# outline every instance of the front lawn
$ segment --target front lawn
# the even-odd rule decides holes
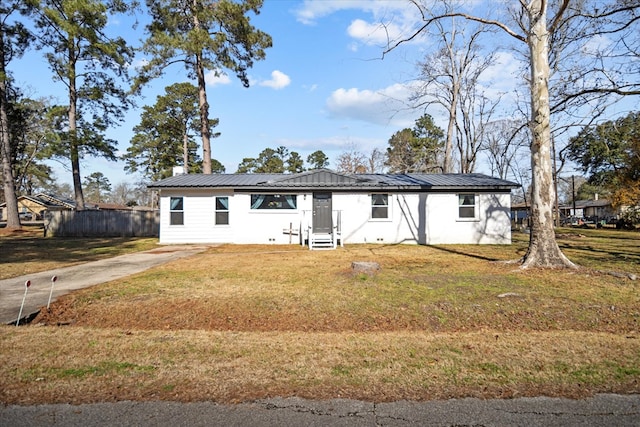
[[[578,397],[600,392],[640,393],[640,301],[639,282],[610,271],[640,276],[640,234],[631,232],[563,229],[558,232],[559,242],[571,260],[586,267],[581,270],[518,270],[516,265],[500,262],[518,258],[526,251],[527,235],[515,234],[513,246],[471,246],[350,245],[334,251],[312,251],[296,246],[224,245],[128,278],[76,292],[61,299],[27,327],[0,327],[0,401],[7,403],[70,402],[74,403],[117,400],[240,401],[273,396],[297,396],[309,398],[350,398],[383,401],[403,399],[417,400],[456,397],[507,397],[541,395]],[[351,272],[352,261],[376,261],[382,268],[374,277]]]

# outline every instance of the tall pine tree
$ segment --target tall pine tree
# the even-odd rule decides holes
[[[54,75],[54,81],[63,82],[68,94],[67,120],[54,143],[57,148],[57,155],[70,158],[75,197],[76,209],[84,210],[84,199],[81,182],[80,159],[83,154],[99,155],[115,161],[115,142],[105,137],[106,128],[121,120],[129,104],[126,91],[118,85],[118,80],[127,79],[126,70],[133,57],[133,51],[122,37],[110,37],[106,31],[109,15],[129,12],[135,6],[135,2],[87,0],[31,0],[37,7],[35,23],[38,30],[39,47],[46,50],[45,56]]]
[[[182,62],[187,70],[190,78],[196,78],[198,90],[203,157],[203,173],[212,174],[211,155],[211,134],[205,76],[207,70],[219,75],[226,69],[236,74],[246,88],[249,84],[247,70],[253,66],[254,60],[264,59],[266,48],[271,47],[272,41],[270,36],[251,25],[248,13],[258,14],[262,5],[262,0],[147,0],[147,4],[152,20],[147,27],[149,34],[142,51],[150,55],[147,64],[141,68],[137,87],[163,74],[165,68],[177,62]]]
[[[23,52],[29,41],[30,35],[24,26],[20,21],[12,21],[16,15],[27,11],[22,1],[3,1],[0,7],[0,151],[2,159],[2,180],[7,213],[7,229],[17,229],[21,227],[19,216],[12,164],[13,155],[11,145],[9,118],[9,97],[7,93],[9,88],[9,80],[7,68],[8,63],[16,56],[18,56]]]
[[[146,178],[154,181],[170,176],[172,168],[177,165],[183,165],[185,172],[200,172],[201,162],[197,154],[197,145],[193,138],[200,127],[198,100],[198,88],[190,83],[185,82],[171,85],[165,89],[165,95],[158,96],[154,106],[144,106],[140,122],[134,129],[134,134],[129,148],[123,158],[126,162],[125,170],[134,172],[141,171]],[[209,128],[214,128],[218,123],[218,119],[210,119]],[[219,162],[214,161],[215,171],[219,170],[221,166]],[[220,134],[212,134],[214,138]]]

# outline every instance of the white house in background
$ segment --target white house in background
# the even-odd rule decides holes
[[[293,243],[307,245],[312,249],[334,248],[338,245],[361,243],[468,244],[509,244],[511,240],[510,209],[510,192],[519,184],[479,174],[340,174],[323,168],[297,174],[190,174],[174,176],[151,184],[149,188],[160,192],[160,244],[196,243],[279,244]]]

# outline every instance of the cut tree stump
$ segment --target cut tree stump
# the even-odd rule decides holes
[[[381,269],[380,264],[376,262],[372,262],[354,261],[352,264],[352,270],[354,274],[366,274],[372,276],[376,274]]]

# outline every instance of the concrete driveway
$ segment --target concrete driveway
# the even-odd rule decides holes
[[[22,319],[28,318],[38,312],[40,308],[47,305],[51,290],[52,276],[57,277],[53,290],[53,300],[60,296],[75,290],[114,280],[134,274],[174,260],[190,256],[205,250],[206,246],[184,245],[162,247],[147,251],[128,254],[106,259],[8,279],[0,280],[0,323],[16,323],[25,293],[25,283],[28,279],[31,284],[26,295],[24,308],[21,315]]]

